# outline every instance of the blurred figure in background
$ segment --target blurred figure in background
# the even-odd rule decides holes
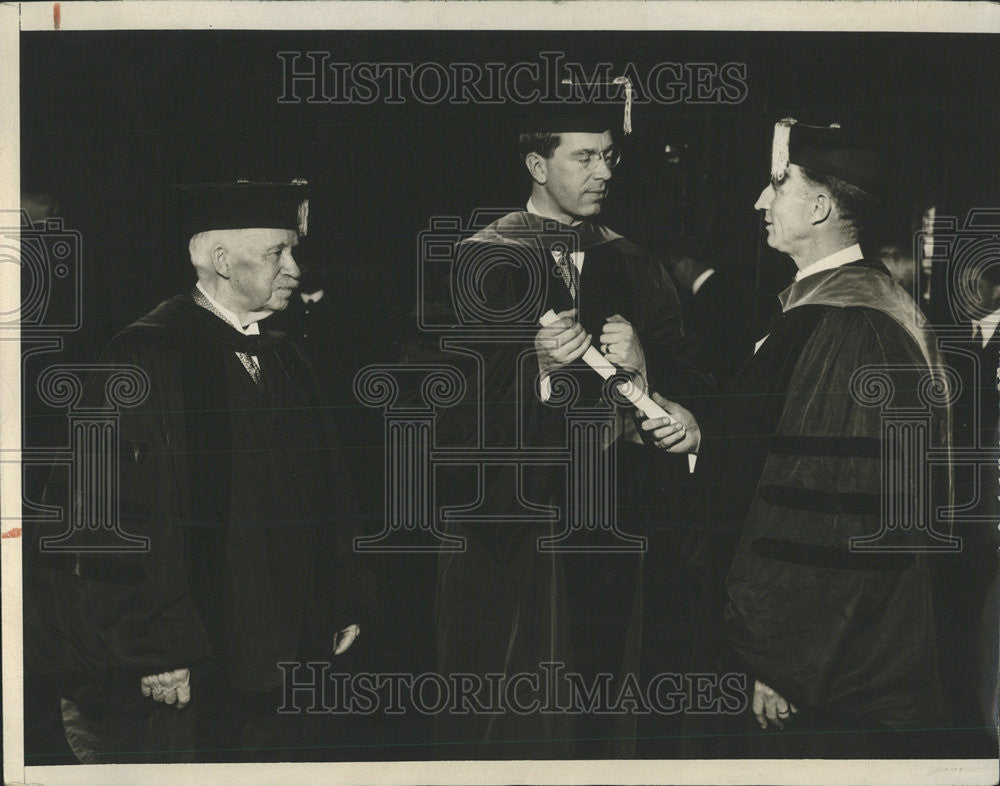
[[[19,204],[22,211],[26,212],[32,224],[37,224],[47,219],[58,215],[59,209],[59,199],[53,193],[33,189],[22,191]]]
[[[961,381],[952,414],[954,446],[959,451],[972,451],[981,461],[977,464],[959,460],[955,468],[955,502],[958,510],[955,534],[963,539],[961,552],[953,556],[942,580],[942,597],[945,601],[947,625],[942,634],[947,676],[956,701],[955,727],[980,731],[963,742],[960,756],[995,756],[995,748],[983,748],[987,741],[996,745],[995,722],[997,659],[996,639],[998,622],[996,615],[998,524],[1000,513],[997,460],[986,452],[996,450],[1000,400],[998,389],[998,367],[1000,356],[1000,259],[960,271],[959,290],[950,294],[958,315],[957,325],[947,330],[946,359]]]
[[[689,241],[676,247],[669,257],[669,269],[681,295],[685,334],[695,334],[702,344],[709,367],[720,386],[724,386],[736,369],[741,360],[749,354],[751,343],[745,324],[746,310],[743,298],[729,275],[721,269],[712,266],[704,260],[708,257],[699,243]]]
[[[301,258],[299,288],[290,299],[288,308],[274,316],[274,327],[285,332],[298,343],[314,366],[323,392],[331,405],[338,408],[353,400],[352,379],[362,361],[357,357],[358,341],[340,340],[344,330],[341,318],[345,312],[336,286],[333,281],[333,267],[338,261],[319,260],[317,250],[307,237],[302,239],[302,251],[296,250],[297,260]]]
[[[898,243],[888,242],[880,245],[877,255],[882,264],[889,270],[891,276],[903,289],[912,294],[916,275],[915,264],[911,250]]]

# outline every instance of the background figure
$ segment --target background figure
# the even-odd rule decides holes
[[[695,335],[703,346],[709,367],[721,387],[726,384],[740,362],[749,353],[752,343],[747,327],[747,306],[745,297],[728,272],[720,266],[712,265],[702,244],[688,243],[675,246],[668,259],[669,270],[677,283],[683,309],[685,333]]]
[[[913,294],[916,277],[916,268],[911,249],[897,243],[889,242],[880,245],[877,252],[877,258],[886,268],[895,281],[907,292]]]
[[[31,190],[33,191],[22,191],[20,199],[20,209],[26,212],[30,221],[34,224],[40,223],[46,219],[57,216],[59,212],[59,200],[55,194],[45,191]]]
[[[64,731],[60,700],[66,689],[58,669],[48,668],[29,659],[26,663],[24,682],[24,706],[32,709],[25,714],[24,738],[26,751],[30,754],[51,757],[47,759],[35,759],[37,763],[65,763],[71,754]],[[23,365],[21,397],[22,405],[22,445],[26,447],[44,447],[60,445],[66,425],[60,417],[57,423],[39,397],[36,385],[38,377],[35,365],[26,361]],[[24,228],[42,230],[45,220],[60,217],[59,199],[49,185],[28,173],[22,172],[22,185],[27,185],[20,195],[20,210],[31,226]],[[49,468],[25,464],[22,468],[25,497],[29,500],[40,499]],[[21,303],[30,303],[32,299],[30,288],[38,283],[36,279],[43,271],[34,270],[21,276]],[[50,312],[56,319],[69,317],[73,309],[72,302],[49,303]],[[39,358],[52,363],[52,355],[46,351]],[[27,250],[21,254],[31,260],[31,252]],[[32,599],[26,598],[26,606],[31,609]],[[23,350],[28,350],[31,344],[26,341]]]
[[[351,357],[351,344],[337,339],[337,319],[339,302],[338,292],[346,289],[343,271],[335,271],[341,259],[317,259],[307,236],[296,250],[296,258],[300,269],[299,286],[289,301],[288,307],[273,317],[273,326],[286,332],[305,350],[317,373],[324,391],[344,387],[343,378],[348,378],[347,388],[359,361]],[[339,276],[340,280],[339,285],[334,283]],[[336,398],[344,398],[341,392]]]
[[[938,324],[933,315],[938,312],[946,313],[947,309],[938,309],[935,313],[935,305],[922,296],[921,285],[929,277],[921,275],[913,255],[913,240],[886,239],[873,245],[876,250],[874,255],[889,272],[893,279],[913,298],[926,318],[934,324]]]
[[[364,362],[362,355],[364,343],[360,338],[356,321],[346,317],[358,304],[352,300],[352,267],[347,259],[338,257],[339,247],[333,247],[333,256],[320,258],[318,250],[307,237],[302,240],[302,250],[295,249],[301,272],[298,288],[290,298],[288,307],[274,316],[271,323],[275,329],[285,332],[300,346],[315,370],[323,397],[337,423],[342,444],[360,447],[363,443],[361,437],[365,411],[358,403],[353,394],[353,378]],[[359,478],[358,483],[363,485],[365,481]]]
[[[962,551],[953,557],[942,579],[941,593],[946,623],[941,635],[948,682],[956,696],[956,726],[980,731],[962,737],[962,755],[977,756],[993,755],[986,743],[994,734],[995,717],[983,717],[981,709],[996,680],[996,648],[984,647],[984,642],[996,639],[997,619],[988,612],[996,607],[996,586],[1000,517],[1000,473],[996,460],[998,422],[1000,418],[1000,394],[998,390],[998,369],[1000,358],[1000,260],[963,270],[958,292],[952,292],[952,309],[960,316],[954,327],[946,331],[945,356],[961,381],[958,397],[953,406],[952,427],[955,448],[994,452],[977,466],[960,461],[955,469],[955,500],[961,517],[975,518],[955,525],[955,534],[963,538]]]
[[[301,272],[298,290],[291,296],[288,308],[269,319],[274,328],[285,332],[300,346],[316,372],[324,405],[338,424],[339,443],[350,453],[352,478],[367,515],[360,524],[365,534],[377,533],[385,523],[382,468],[385,424],[379,411],[361,405],[354,393],[353,380],[365,364],[391,360],[397,346],[385,325],[392,318],[384,302],[385,280],[371,278],[371,263],[341,237],[316,239],[306,236],[295,251]],[[353,660],[367,672],[432,672],[436,664],[428,639],[427,621],[432,614],[437,559],[434,554],[386,552],[365,557],[377,579],[380,614],[365,628],[365,661]],[[410,706],[405,713],[385,713],[381,709],[393,700],[385,690],[378,711],[338,724],[336,744],[351,760],[376,760],[385,755],[385,739],[407,740],[406,758],[419,758],[433,754],[433,748],[414,744],[432,739],[431,719]],[[372,337],[360,315],[380,321],[379,348],[371,347]],[[351,670],[352,662],[338,662],[338,670]]]

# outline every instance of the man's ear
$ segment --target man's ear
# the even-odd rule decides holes
[[[529,152],[525,158],[525,164],[533,180],[540,185],[545,185],[547,178],[547,163],[546,159],[536,152]]]
[[[811,223],[815,225],[823,223],[829,219],[834,208],[834,203],[828,194],[821,191],[815,194],[813,198],[812,219]]]
[[[210,256],[214,270],[221,278],[228,279],[230,275],[229,252],[222,242],[217,242],[211,247]]]

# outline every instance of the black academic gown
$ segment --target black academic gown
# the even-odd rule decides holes
[[[908,296],[877,266],[861,262],[806,277],[782,293],[783,312],[771,322],[766,340],[738,372],[701,449],[708,487],[704,520],[722,569],[734,553],[720,601],[725,607],[717,668],[747,673],[747,704],[739,717],[716,716],[714,732],[738,735],[725,743],[749,743],[744,755],[769,757],[891,755],[887,737],[869,733],[881,729],[939,728],[947,717],[938,666],[931,575],[933,554],[858,554],[850,551],[850,538],[879,531],[881,417],[878,406],[861,406],[851,392],[851,377],[861,366],[892,364],[912,369],[889,372],[896,389],[892,405],[917,405],[917,379],[929,363],[939,363],[933,340]],[[800,707],[795,734],[760,733],[750,713],[749,701],[757,678]],[[941,442],[946,417],[935,419],[933,440]],[[727,756],[719,748],[701,753]]]
[[[685,326],[685,331],[698,337],[704,346],[711,371],[720,385],[726,384],[738,365],[752,349],[752,341],[746,327],[748,311],[745,299],[727,273],[716,269],[694,294],[683,299]]]
[[[113,338],[100,362],[138,366],[149,377],[149,395],[141,404],[120,411],[120,520],[125,531],[151,539],[147,553],[82,555],[70,560],[42,560],[30,576],[42,590],[29,646],[46,655],[47,668],[73,675],[105,718],[104,760],[186,760],[199,753],[237,758],[269,755],[262,751],[210,751],[221,718],[237,711],[229,703],[235,695],[263,697],[280,693],[282,674],[276,664],[308,657],[329,659],[334,632],[367,616],[374,598],[370,575],[351,553],[359,519],[349,473],[308,361],[282,334],[264,330],[260,337],[246,337],[184,295],[169,300]],[[182,712],[140,697],[138,687],[141,676],[191,667],[193,703]],[[234,353],[238,350],[257,355],[263,386],[256,386]],[[54,475],[47,498],[67,505],[61,479]],[[103,381],[98,373],[88,396],[92,404],[103,404]],[[282,755],[301,758],[303,751],[285,750]],[[272,705],[261,714],[274,716]]]
[[[437,648],[441,672],[514,675],[521,672],[542,678],[539,688],[522,688],[522,703],[546,699],[542,663],[554,662],[590,681],[597,671],[611,671],[619,682],[625,673],[637,674],[641,628],[641,555],[539,553],[537,538],[560,533],[565,525],[565,468],[517,462],[438,476],[438,502],[469,506],[469,515],[448,520],[449,531],[468,538],[465,553],[444,553],[439,562],[437,601]],[[566,447],[567,402],[556,402],[566,383],[553,375],[553,401],[540,402],[533,339],[544,310],[563,311],[575,305],[562,279],[555,272],[550,247],[558,241],[585,252],[577,317],[597,343],[606,318],[617,312],[635,326],[647,358],[650,387],[699,408],[698,398],[711,388],[711,378],[700,369],[683,334],[677,294],[663,268],[640,249],[600,225],[546,227],[535,215],[511,213],[460,245],[451,289],[475,278],[468,273],[476,264],[494,271],[477,280],[490,311],[467,309],[457,297],[443,311],[458,315],[457,323],[499,314],[491,328],[517,331],[514,339],[476,344],[477,360],[464,367],[469,391],[464,403],[443,413],[438,424],[439,444],[479,444],[477,401],[486,402],[481,445],[523,449]],[[536,757],[628,755],[634,744],[635,716],[602,720],[592,729],[594,714],[538,711],[518,714],[509,710],[495,715],[444,713],[436,718],[439,743],[468,742],[441,752],[458,757]],[[686,480],[686,460],[619,439],[611,448],[619,458],[619,526],[634,533],[638,523],[659,516],[659,497]],[[579,360],[565,372],[576,389],[575,407],[603,407],[604,417],[614,423],[597,375]],[[566,699],[563,682],[548,700],[557,704]],[[643,487],[624,501],[622,489]],[[446,353],[443,359],[462,364],[459,355]],[[490,260],[505,260],[507,264],[490,268]],[[548,522],[537,514],[552,511]]]

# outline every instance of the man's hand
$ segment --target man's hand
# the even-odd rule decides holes
[[[762,729],[767,729],[769,722],[780,729],[784,729],[783,722],[789,720],[791,715],[798,712],[797,708],[768,686],[756,679],[752,707],[758,722]]]
[[[335,634],[333,648],[334,655],[339,655],[344,653],[354,642],[360,633],[360,626],[356,624],[351,624]]]
[[[632,325],[620,315],[616,314],[607,319],[603,327],[600,338],[601,350],[609,360],[627,371],[638,373],[645,377],[646,373],[646,363],[643,349]]]
[[[642,420],[641,427],[652,441],[654,445],[671,453],[697,453],[700,446],[701,436],[700,428],[693,414],[678,404],[668,400],[654,392],[650,397],[672,416],[675,422],[671,423],[666,418],[649,418]],[[641,412],[638,417],[645,417]]]
[[[576,308],[558,313],[559,321],[541,328],[535,336],[535,346],[542,376],[581,357],[591,345],[592,336],[584,331],[581,325],[575,321]]]
[[[144,677],[140,679],[140,685],[143,696],[150,697],[155,701],[175,705],[179,709],[187,705],[191,699],[190,670],[186,668]]]

